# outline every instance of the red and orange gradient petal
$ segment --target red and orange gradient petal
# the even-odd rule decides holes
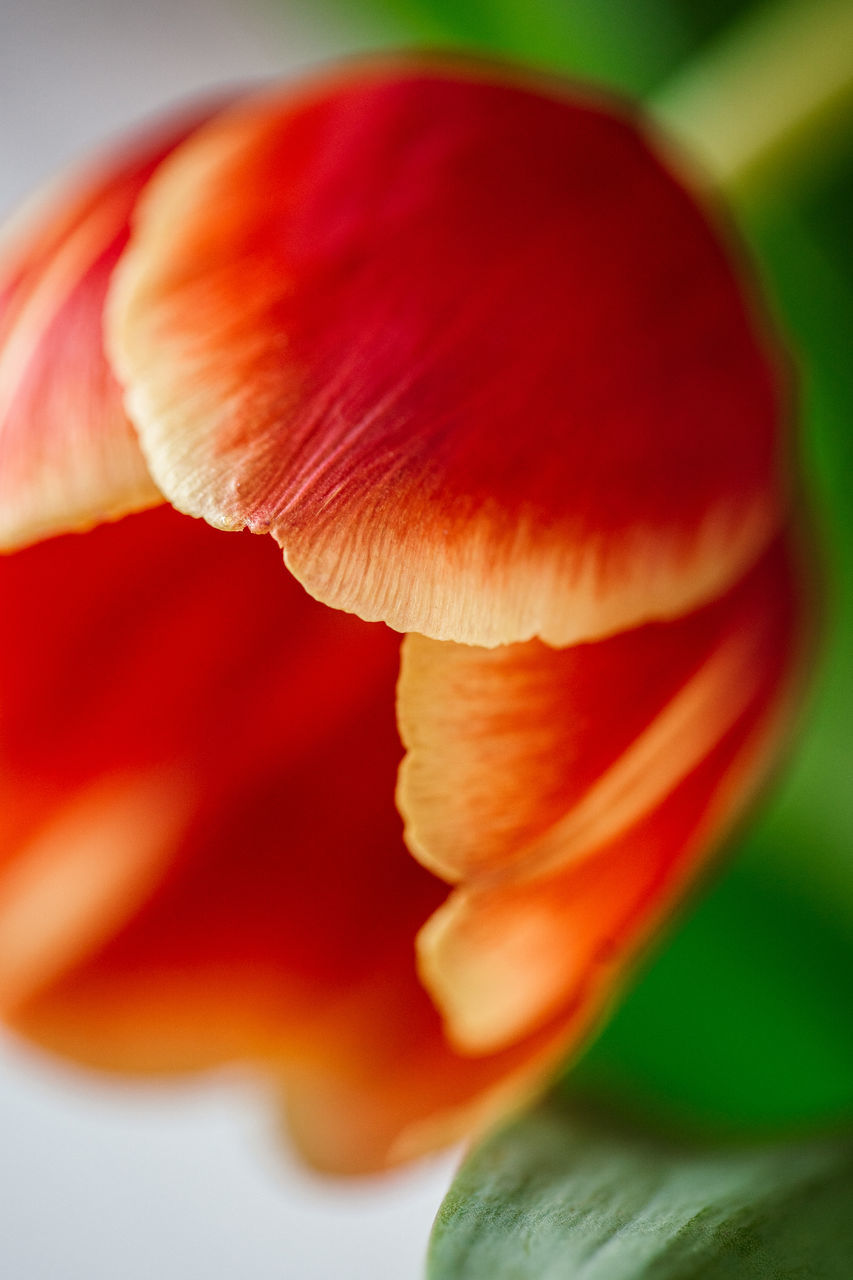
[[[0,549],[9,550],[57,533],[92,525],[163,501],[151,478],[122,405],[122,395],[103,350],[103,307],[111,275],[128,239],[130,219],[140,193],[159,163],[223,103],[224,99],[145,131],[125,144],[120,153],[104,156],[87,170],[53,184],[41,196],[20,210],[0,241]]]
[[[143,202],[135,237],[119,268],[109,310],[110,347],[155,480],[173,504],[220,527],[273,532],[292,571],[317,599],[404,631],[488,646],[540,637],[560,646],[684,612],[712,598],[740,576],[770,541],[780,518],[778,428],[784,398],[776,360],[710,221],[655,156],[626,111],[488,69],[413,59],[381,63],[239,104],[200,132],[156,175]]]
[[[791,553],[781,538],[731,592],[694,614],[570,649],[554,651],[536,642],[494,650],[443,644],[420,637],[407,637],[399,693],[399,717],[409,753],[400,773],[399,804],[407,820],[407,842],[422,862],[458,887],[419,936],[420,972],[445,1016],[452,1043],[467,1053],[492,1053],[545,1024],[559,1009],[577,1009],[584,1022],[597,1014],[630,959],[701,869],[716,841],[754,793],[790,702],[797,652],[797,601]]]

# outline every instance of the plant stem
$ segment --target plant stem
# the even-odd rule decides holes
[[[723,40],[655,95],[650,104],[652,116],[671,137],[705,169],[715,186],[736,197],[751,197],[782,180],[803,176],[849,131],[853,110],[853,0],[788,0],[766,5],[727,34]]]

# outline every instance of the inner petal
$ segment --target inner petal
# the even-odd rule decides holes
[[[444,1014],[448,1034],[461,1053],[491,1054],[548,1023],[560,1009],[588,1025],[599,1014],[635,955],[706,863],[722,833],[752,796],[772,757],[789,707],[800,642],[797,595],[790,548],[780,539],[746,577],[723,598],[693,615],[558,652],[536,643],[488,651],[409,636],[398,694],[401,726],[408,749],[398,792],[408,843],[422,863],[459,886],[419,933],[420,974]]]
[[[794,586],[786,546],[781,540],[736,587],[713,604],[671,622],[651,624],[601,641],[555,650],[537,642],[488,650],[410,636],[404,641],[397,711],[407,752],[400,774],[398,802],[406,820],[406,840],[419,860],[449,881],[535,875],[584,856],[653,809],[708,754],[748,707],[759,689],[774,690],[790,663],[794,629]]]

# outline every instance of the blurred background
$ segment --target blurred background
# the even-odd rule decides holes
[[[850,232],[853,185],[853,120],[848,83],[800,139],[795,134],[734,193],[734,218],[790,347],[800,384],[798,416],[805,492],[820,550],[825,640],[818,656],[801,736],[754,821],[734,842],[728,869],[663,941],[601,1036],[560,1088],[700,1127],[775,1131],[833,1127],[853,1120],[853,742],[853,429],[853,249]],[[772,72],[772,37],[784,28],[809,65],[837,77],[838,40],[824,38],[853,5],[810,0],[784,5],[728,0],[312,0],[0,0],[0,212],[6,213],[42,179],[146,115],[212,85],[290,74],[326,58],[381,46],[461,46],[600,82],[650,101],[664,118],[704,91],[737,98],[730,129],[747,128],[767,107],[767,85],[775,83],[782,99],[797,87]],[[400,1280],[419,1275],[430,1222],[453,1171],[454,1154],[398,1177],[351,1186],[319,1181],[301,1172],[279,1146],[262,1102],[240,1083],[223,1078],[167,1089],[116,1086],[72,1071],[0,1039],[0,1272],[12,1280],[193,1280],[345,1277]]]

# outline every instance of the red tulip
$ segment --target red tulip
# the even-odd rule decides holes
[[[0,734],[3,845],[0,878],[0,1003],[10,1024],[50,1049],[111,1070],[163,1073],[249,1059],[279,1085],[296,1138],[314,1163],[343,1171],[382,1166],[472,1129],[536,1086],[596,1023],[630,962],[699,872],[771,759],[791,681],[798,605],[786,526],[783,423],[788,399],[774,346],[718,230],[651,148],[627,110],[491,67],[397,60],[207,108],[54,191],[6,237],[0,273],[0,475],[3,539]],[[223,529],[273,533],[289,573],[268,540],[217,533],[189,513]]]

